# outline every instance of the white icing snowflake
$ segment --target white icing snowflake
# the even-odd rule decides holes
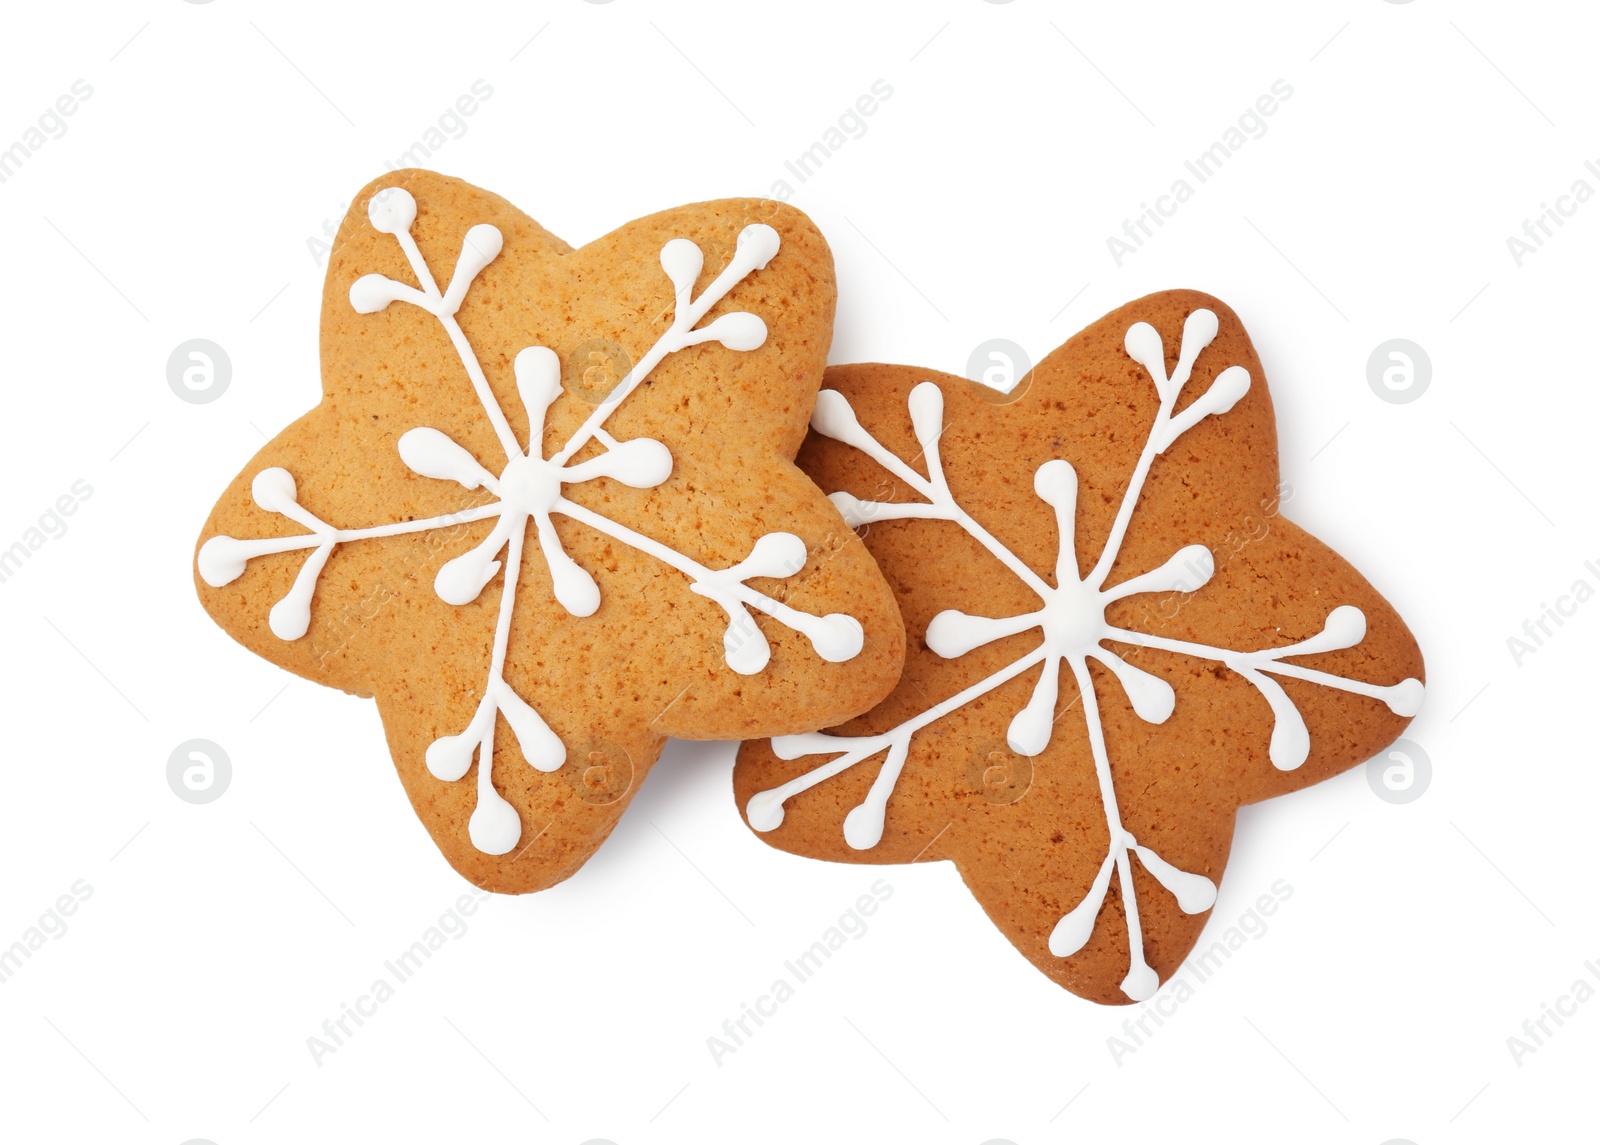
[[[1091,937],[1114,869],[1118,875],[1129,935],[1129,970],[1120,987],[1133,1001],[1145,1000],[1159,988],[1158,976],[1145,960],[1131,865],[1134,856],[1189,915],[1211,909],[1217,889],[1209,878],[1177,869],[1125,830],[1112,780],[1112,766],[1087,662],[1092,658],[1111,670],[1139,718],[1156,725],[1171,717],[1178,699],[1171,685],[1104,646],[1105,641],[1214,661],[1237,673],[1265,697],[1274,719],[1268,757],[1279,770],[1295,770],[1307,760],[1311,742],[1303,717],[1274,676],[1301,680],[1381,700],[1397,715],[1416,714],[1424,688],[1415,678],[1385,688],[1284,662],[1286,658],[1350,648],[1365,639],[1366,616],[1352,605],[1333,608],[1318,636],[1289,645],[1244,652],[1113,627],[1104,617],[1108,604],[1140,593],[1195,592],[1215,571],[1211,550],[1199,543],[1185,546],[1159,567],[1111,586],[1107,584],[1154,459],[1203,419],[1228,412],[1250,388],[1250,373],[1237,365],[1221,371],[1203,395],[1175,413],[1179,396],[1201,351],[1217,336],[1218,320],[1211,310],[1197,309],[1186,317],[1177,365],[1168,377],[1162,337],[1144,321],[1126,332],[1125,350],[1152,376],[1160,405],[1105,545],[1088,575],[1082,577],[1074,545],[1078,476],[1067,460],[1048,460],[1035,471],[1034,492],[1055,511],[1060,539],[1053,585],[1011,552],[954,500],[944,476],[939,452],[944,397],[937,384],[922,382],[908,395],[909,414],[930,476],[925,478],[862,427],[845,396],[829,389],[820,393],[811,428],[865,453],[926,500],[919,502],[863,502],[841,491],[831,498],[853,526],[904,517],[952,521],[987,549],[1039,597],[1038,610],[995,619],[948,609],[932,618],[925,636],[927,647],[940,657],[955,658],[1002,638],[1037,629],[1042,638],[1036,648],[988,677],[881,734],[854,736],[813,733],[773,738],[773,751],[784,760],[828,753],[833,759],[747,801],[747,820],[760,832],[780,825],[787,799],[882,753],[885,757],[866,799],[845,816],[842,832],[851,848],[871,849],[882,839],[887,805],[907,761],[913,737],[923,728],[1035,667],[1043,666],[1030,699],[1011,721],[1006,738],[1013,751],[1031,758],[1044,750],[1053,734],[1062,667],[1069,670],[1082,701],[1110,842],[1108,852],[1084,898],[1057,922],[1048,940],[1051,953],[1064,959],[1080,951]]]
[[[402,435],[397,446],[405,466],[422,476],[489,491],[492,502],[443,516],[354,528],[332,526],[299,505],[294,477],[283,468],[265,468],[252,479],[252,498],[262,510],[289,518],[308,532],[280,538],[211,537],[199,550],[198,572],[210,586],[223,586],[241,576],[251,558],[311,549],[290,590],[269,612],[270,629],[285,642],[305,637],[318,580],[335,546],[357,541],[447,528],[493,518],[494,525],[485,540],[439,567],[433,587],[449,605],[468,605],[504,569],[491,661],[481,701],[465,730],[436,739],[426,751],[426,767],[440,781],[459,781],[479,758],[477,803],[468,825],[471,842],[492,856],[510,852],[522,834],[519,813],[497,793],[491,777],[497,714],[506,718],[529,765],[549,773],[565,763],[566,747],[535,709],[508,685],[504,673],[526,531],[531,521],[559,604],[575,617],[590,617],[599,607],[602,593],[593,576],[565,553],[551,517],[562,514],[666,564],[689,578],[691,590],[717,603],[728,615],[723,654],[730,669],[747,676],[765,669],[771,649],[749,612],[752,608],[807,636],[820,658],[835,663],[851,659],[863,648],[863,626],[852,616],[806,614],[748,586],[750,578],[788,578],[806,565],[807,546],[794,534],[774,531],[759,538],[745,560],[717,570],[563,496],[563,487],[607,477],[636,488],[655,488],[672,474],[674,459],[664,443],[648,438],[618,441],[603,428],[609,417],[668,355],[711,340],[742,353],[762,347],[768,332],[761,318],[749,312],[725,313],[704,326],[697,325],[736,284],[767,265],[780,248],[778,231],[762,223],[744,227],[730,261],[697,298],[691,295],[704,263],[701,249],[689,239],[673,238],[660,251],[661,266],[675,289],[672,324],[558,450],[545,457],[543,445],[545,413],[561,394],[561,363],[551,348],[523,347],[514,359],[515,383],[530,424],[527,446],[517,440],[455,315],[474,281],[502,250],[502,234],[491,224],[468,229],[449,285],[441,292],[411,233],[417,206],[411,193],[396,186],[372,197],[368,213],[372,226],[397,240],[416,278],[415,286],[378,274],[366,274],[351,285],[350,303],[359,314],[377,313],[396,301],[417,306],[437,318],[456,351],[505,455],[492,468],[438,429],[420,425]],[[602,451],[581,463],[572,459],[593,441]]]

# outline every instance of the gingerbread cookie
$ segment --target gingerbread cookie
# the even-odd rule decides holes
[[[1149,998],[1195,946],[1217,894],[1239,806],[1298,789],[1363,762],[1396,738],[1423,700],[1421,652],[1394,609],[1343,559],[1282,517],[1273,414],[1260,363],[1238,318],[1215,298],[1173,290],[1123,306],[1075,336],[1036,367],[1009,403],[965,380],[898,365],[830,368],[800,461],[860,531],[895,588],[911,639],[904,680],[879,707],[828,732],[783,737],[742,747],[733,784],[749,825],[775,847],[818,858],[875,864],[951,859],[996,925],[1047,976],[1085,998],[1113,1004]]]
[[[395,765],[416,812],[453,866],[478,886],[505,893],[538,890],[569,876],[607,836],[667,738],[737,739],[827,727],[875,705],[893,686],[903,665],[904,633],[892,594],[868,554],[820,490],[794,466],[830,347],[835,292],[829,248],[805,215],[776,203],[738,199],[687,206],[643,219],[574,250],[501,198],[446,176],[410,169],[381,178],[358,194],[330,252],[321,317],[323,402],[265,446],[225,491],[200,535],[195,580],[204,607],[237,641],[294,673],[377,701]]]

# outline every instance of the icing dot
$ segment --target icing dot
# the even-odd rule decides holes
[[[363,314],[375,313],[384,309],[398,297],[399,284],[381,274],[369,273],[358,278],[351,286],[349,295],[352,308],[357,312]]]
[[[503,236],[501,231],[491,224],[480,223],[470,227],[465,236],[461,256],[461,265],[470,268],[471,274],[475,275],[497,257],[503,248]]]
[[[237,539],[219,534],[204,543],[197,556],[197,568],[203,580],[213,587],[221,587],[238,578],[245,571],[247,546]]]
[[[1137,715],[1146,722],[1160,724],[1170,718],[1176,707],[1176,692],[1167,681],[1128,663],[1115,653],[1102,650],[1094,653],[1096,659],[1107,666],[1117,677]]]
[[[519,457],[512,460],[501,474],[500,483],[502,500],[508,505],[525,514],[548,512],[561,497],[561,469],[540,458],[534,457]]]
[[[457,606],[463,606],[477,599],[485,587],[501,568],[501,562],[493,559],[497,550],[486,551],[481,545],[444,563],[436,574],[434,585],[436,594],[445,602]]]
[[[466,732],[456,735],[447,735],[433,741],[425,751],[425,762],[430,774],[443,781],[453,782],[462,778],[471,766],[473,755],[479,745],[478,736],[470,729]]]
[[[775,229],[765,224],[752,224],[741,231],[737,241],[736,250],[742,255],[748,252],[756,269],[763,269],[777,253],[781,244],[781,238]]]
[[[1217,888],[1213,882],[1203,876],[1177,871],[1178,876],[1163,880],[1163,884],[1173,893],[1181,910],[1189,914],[1201,913],[1214,907],[1217,895]]]
[[[514,361],[514,372],[520,398],[530,410],[544,410],[560,395],[561,362],[554,351],[545,346],[528,346],[520,351]]]
[[[1425,695],[1425,688],[1421,681],[1414,678],[1409,678],[1387,690],[1386,702],[1392,712],[1405,717],[1415,716],[1419,711]]]
[[[763,832],[775,829],[783,822],[785,812],[782,798],[774,791],[764,791],[753,796],[748,802],[746,808],[747,819],[752,829]]]
[[[1080,651],[1094,645],[1105,629],[1104,600],[1100,592],[1085,584],[1066,583],[1052,593],[1042,609],[1042,626],[1047,640],[1058,654]]]
[[[1227,413],[1248,391],[1251,384],[1251,378],[1248,370],[1239,366],[1231,366],[1222,372],[1215,380],[1203,399],[1209,412],[1215,414]]]
[[[309,599],[303,600],[297,599],[294,593],[277,602],[269,611],[269,628],[281,640],[290,641],[297,640],[304,636],[309,627],[310,615]]]
[[[573,616],[585,617],[595,614],[601,602],[600,590],[592,575],[571,559],[559,545],[559,541],[554,539],[553,546],[544,548],[548,570],[552,579],[552,591],[558,602]],[[541,527],[541,542],[545,541]]]
[[[1049,937],[1048,948],[1055,957],[1069,957],[1081,950],[1091,936],[1096,917],[1092,913],[1086,919],[1075,912],[1060,919]]]
[[[709,339],[715,339],[728,349],[738,351],[752,351],[763,345],[767,337],[767,327],[761,318],[749,312],[736,312],[723,315],[699,332]]]
[[[834,613],[821,618],[820,622],[808,626],[807,632],[816,653],[824,660],[833,664],[849,660],[859,653],[864,645],[864,628],[857,619],[846,614]]]
[[[1219,320],[1214,312],[1206,308],[1200,308],[1190,313],[1186,319],[1183,331],[1183,350],[1188,351],[1192,343],[1195,347],[1194,353],[1208,345],[1214,340],[1219,328]]]
[[[1348,605],[1343,605],[1334,609],[1326,618],[1323,635],[1328,641],[1329,649],[1348,648],[1360,643],[1365,637],[1367,629],[1367,622],[1364,614],[1360,608]]]
[[[843,828],[846,841],[854,850],[866,850],[876,846],[881,840],[885,826],[884,808],[869,800],[856,807],[846,815]]]
[[[446,292],[435,304],[435,312],[444,315],[452,315],[457,312],[472,284],[480,273],[499,255],[503,245],[503,237],[498,228],[490,224],[477,224],[470,228],[464,237],[454,274]]]
[[[566,746],[533,708],[507,684],[500,684],[494,690],[497,706],[509,724],[527,762],[537,770],[551,772],[557,770],[566,762]]]
[[[1035,473],[1034,488],[1039,498],[1053,507],[1071,509],[1075,507],[1078,485],[1077,475],[1069,462],[1061,459],[1053,459],[1042,464]]]
[[[1215,572],[1215,559],[1210,549],[1206,545],[1196,544],[1181,548],[1167,564],[1175,566],[1172,587],[1177,592],[1188,593],[1196,591],[1210,581]]]
[[[664,245],[660,254],[661,266],[679,293],[692,288],[703,267],[703,253],[697,244],[690,240],[682,238],[674,238]]]
[[[492,786],[480,785],[478,804],[469,821],[469,837],[476,848],[486,854],[499,855],[509,852],[521,836],[521,822],[516,810],[495,791]]]
[[[1013,717],[1007,732],[1007,744],[1015,753],[1030,757],[1037,756],[1048,746],[1054,717],[1054,704],[1047,709],[1041,704],[1031,702]]]
[[[1171,893],[1184,913],[1195,914],[1211,909],[1217,898],[1217,886],[1205,876],[1183,871],[1164,860],[1150,848],[1137,845],[1130,837],[1129,847],[1161,885]]]
[[[1159,977],[1154,970],[1145,963],[1141,954],[1130,968],[1129,973],[1121,984],[1121,988],[1130,999],[1137,1002],[1145,1001],[1154,996],[1160,985]]]
[[[252,481],[252,498],[262,510],[280,514],[297,503],[297,488],[292,476],[285,468],[271,467],[258,473]]]
[[[866,504],[847,492],[840,491],[829,494],[828,498],[850,527],[856,528],[865,523],[868,518],[865,510]]]
[[[998,630],[994,621],[988,618],[971,616],[955,609],[947,609],[937,614],[930,620],[924,635],[924,641],[928,648],[943,658],[956,658],[998,637]]]
[[[812,428],[825,436],[862,448],[873,441],[861,426],[848,400],[836,390],[827,389],[819,391],[810,424]]]
[[[794,534],[783,532],[765,534],[756,541],[749,556],[736,566],[743,579],[750,577],[784,578],[799,572],[806,564],[808,553],[804,541]]]
[[[617,444],[610,449],[607,456],[609,475],[633,488],[652,488],[665,482],[672,474],[674,463],[670,450],[660,441],[649,438],[638,438]]]
[[[1087,901],[1060,919],[1049,936],[1048,947],[1053,955],[1064,958],[1077,953],[1089,941],[1096,921],[1101,899],[1095,899],[1092,903]]]
[[[468,489],[477,489],[488,475],[472,455],[442,432],[430,427],[417,427],[403,434],[396,445],[402,461],[414,472],[426,477],[457,482]]]
[[[1165,378],[1164,348],[1159,333],[1148,323],[1140,321],[1130,326],[1125,336],[1124,345],[1125,351],[1132,359],[1145,367],[1155,379]]]
[[[1309,733],[1303,718],[1279,687],[1273,684],[1273,690],[1266,693],[1274,711],[1275,721],[1269,742],[1269,759],[1276,768],[1285,771],[1295,770],[1304,764],[1310,753],[1311,743]]]
[[[916,438],[925,446],[932,441],[936,441],[943,430],[944,401],[942,392],[935,383],[925,381],[915,386],[908,397],[908,408]]]
[[[415,218],[417,207],[414,197],[402,187],[391,187],[380,190],[373,195],[368,204],[368,217],[374,228],[382,233],[393,234],[408,232]]]
[[[725,631],[723,640],[725,661],[730,669],[741,675],[753,675],[762,671],[770,661],[771,651],[769,642],[747,610],[740,609]]]

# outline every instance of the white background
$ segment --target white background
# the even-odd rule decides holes
[[[1506,642],[1600,558],[1593,506],[1597,204],[1587,204],[1519,268],[1505,242],[1600,157],[1592,57],[1598,22],[1587,6],[1355,2],[1128,5],[803,3],[323,4],[141,1],[7,8],[0,145],[7,146],[80,77],[94,95],[0,190],[6,395],[0,422],[0,548],[81,478],[94,493],[1,590],[6,782],[0,821],[0,947],[17,939],[78,879],[94,893],[0,991],[0,1137],[33,1142],[610,1141],[985,1141],[1502,1142],[1590,1122],[1600,1002],[1586,1003],[1519,1065],[1506,1042],[1600,959],[1595,901],[1593,683],[1600,604],[1586,605],[1519,667]],[[234,645],[201,613],[190,584],[191,545],[215,496],[262,441],[316,402],[319,268],[306,243],[479,78],[494,94],[429,164],[504,194],[574,243],[680,201],[762,193],[879,78],[894,95],[794,198],[830,236],[842,299],[833,359],[906,361],[960,373],[977,343],[1005,336],[1039,357],[1104,311],[1154,289],[1190,285],[1224,297],[1249,324],[1276,400],[1291,514],[1355,561],[1409,619],[1427,653],[1431,695],[1408,737],[1433,759],[1432,784],[1404,807],[1377,798],[1363,770],[1245,813],[1206,943],[1280,878],[1294,890],[1269,927],[1119,1062],[1106,1041],[1142,1011],[1097,1008],[1049,985],[986,920],[947,864],[881,870],[814,863],[769,850],[742,826],[730,795],[731,745],[673,745],[599,856],[558,890],[486,906],[336,1053],[315,1065],[306,1043],[468,888],[436,854],[394,780],[373,705],[292,678]],[[894,890],[869,927],[720,1066],[706,1043],[882,875]],[[1280,78],[1294,96],[1140,251],[1116,266],[1105,242]],[[166,785],[168,753],[195,736],[223,745],[235,772],[222,799],[192,807]],[[194,336],[225,347],[234,377],[219,401],[188,405],[167,388],[167,355]],[[1426,348],[1434,380],[1413,404],[1381,402],[1366,382],[1367,355],[1394,336]]]

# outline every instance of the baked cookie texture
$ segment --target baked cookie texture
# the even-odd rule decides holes
[[[801,855],[842,862],[952,861],[995,924],[1048,977],[1082,997],[1111,1005],[1149,998],[1197,944],[1225,868],[1238,807],[1305,787],[1367,760],[1399,735],[1422,701],[1423,662],[1416,641],[1392,606],[1346,561],[1282,515],[1273,411],[1261,365],[1239,318],[1218,299],[1181,289],[1148,296],[1108,314],[1046,357],[1006,402],[962,379],[901,365],[832,367],[799,463],[843,507],[892,584],[908,629],[910,651],[903,680],[881,705],[828,733],[744,744],[734,775],[735,796],[748,821],[770,845]]]
[[[830,344],[835,298],[831,252],[801,212],[766,200],[721,200],[662,211],[575,250],[500,197],[442,174],[406,169],[373,181],[355,199],[330,252],[321,313],[322,402],[263,447],[225,490],[201,531],[195,582],[203,607],[239,643],[299,676],[377,701],[396,768],[418,816],[453,867],[478,886],[500,892],[536,891],[570,876],[608,835],[668,738],[743,739],[831,726],[875,705],[894,687],[904,660],[904,631],[893,596],[864,546],[793,459],[805,433]]]

